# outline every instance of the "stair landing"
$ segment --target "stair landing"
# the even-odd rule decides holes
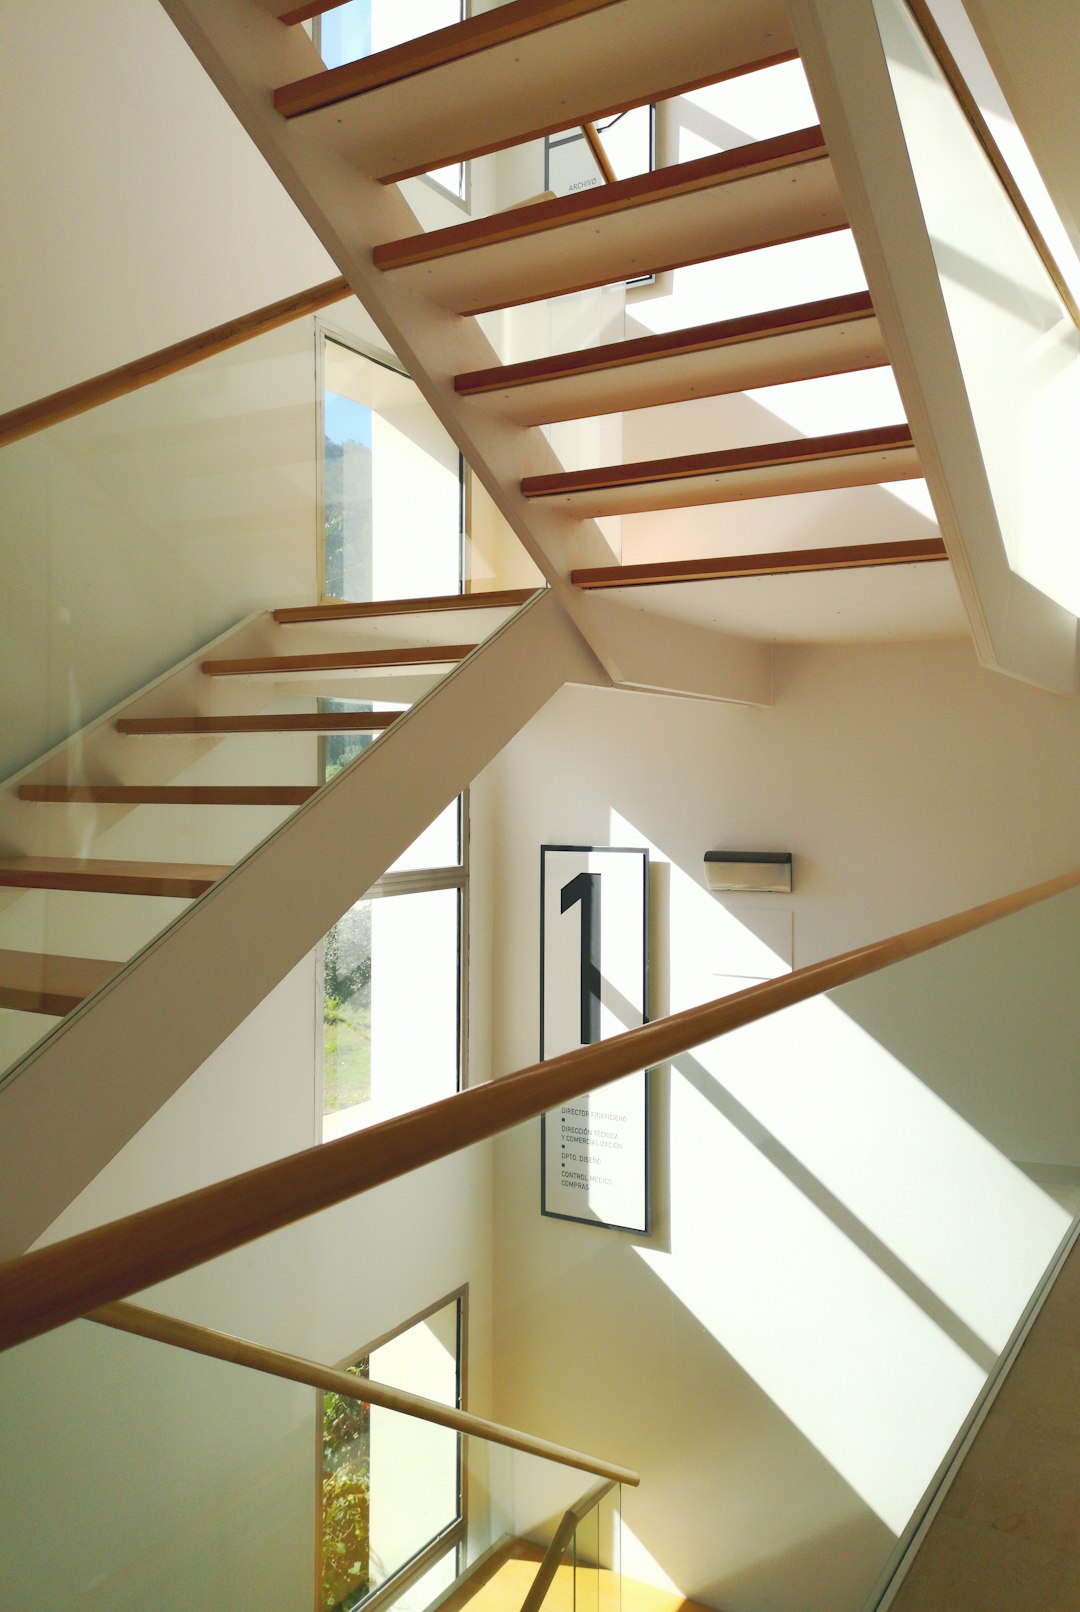
[[[462,1586],[440,1605],[438,1612],[519,1612],[544,1556],[542,1548],[524,1540],[516,1540],[481,1567],[474,1579]],[[713,1612],[705,1605],[623,1576],[621,1583],[621,1612]],[[558,1569],[543,1604],[543,1612],[574,1612],[574,1589],[573,1570],[569,1564]],[[620,1612],[619,1579],[610,1569],[586,1570],[590,1583],[595,1583],[598,1576],[598,1612]],[[595,1604],[590,1590],[589,1605]]]
[[[1060,1612],[1080,1606],[1080,1247],[1076,1247],[1067,1260],[942,1505],[893,1604],[893,1612]]]

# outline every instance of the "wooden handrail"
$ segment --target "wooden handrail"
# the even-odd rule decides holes
[[[1080,870],[868,945],[455,1094],[352,1135],[288,1156],[0,1264],[0,1348],[5,1348],[78,1318],[90,1309],[148,1287],[281,1228],[490,1137],[633,1072],[664,1061],[768,1015],[913,956],[1080,885]]]
[[[618,1482],[637,1487],[641,1479],[636,1472],[438,1402],[300,1357],[138,1306],[120,1302],[103,1305],[87,1314],[88,1320],[172,1346],[378,1406],[601,1477],[603,1493]]]
[[[612,1482],[603,1482],[592,1487],[565,1512],[546,1550],[536,1575],[522,1604],[521,1612],[538,1612],[554,1579],[563,1556],[580,1522],[616,1485]]]
[[[616,183],[616,175],[604,146],[599,132],[594,122],[587,121],[581,125],[581,131],[593,157],[599,168],[605,184]]]
[[[341,300],[353,293],[345,278],[337,277],[122,366],[0,415],[0,448],[150,384],[290,322]]]

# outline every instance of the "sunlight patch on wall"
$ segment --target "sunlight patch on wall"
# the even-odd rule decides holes
[[[882,1044],[826,997],[817,997],[675,1059],[670,1089],[670,1156],[680,1163],[671,1173],[668,1247],[639,1246],[634,1251],[892,1531],[902,1531],[1066,1230],[1069,1216]],[[692,874],[649,845],[664,906],[653,921],[654,1015],[693,1006],[787,969],[792,916],[763,897],[734,909],[710,896]],[[613,810],[610,833],[615,844],[648,844],[628,820]],[[909,984],[894,969],[895,987],[902,997]]]

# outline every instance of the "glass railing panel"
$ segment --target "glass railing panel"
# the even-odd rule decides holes
[[[1080,429],[1080,334],[1049,271],[944,74],[903,0],[875,0],[875,11],[905,139],[1008,562],[1012,571],[1075,614],[1080,614],[1080,578],[1071,516],[1077,498],[1073,447]]]
[[[385,365],[324,338],[310,316],[279,328],[4,448],[4,520],[12,535],[10,563],[34,606],[13,615],[3,648],[10,688],[18,688],[0,748],[7,784],[0,793],[0,1069],[15,1063],[264,839],[460,662],[461,649],[480,643],[508,619],[516,605],[356,620],[274,623],[270,609],[312,604],[320,594],[326,526],[353,524],[348,554],[337,549],[339,593],[347,580],[357,602],[498,589],[506,584],[488,558],[474,566],[462,525],[463,485],[459,457],[410,382]],[[461,863],[460,813],[453,802],[389,869],[394,876]],[[362,404],[336,369],[324,398],[324,347],[376,376]],[[410,519],[386,542],[387,512],[405,486]],[[291,659],[355,653],[356,665],[298,669]],[[338,453],[334,485],[331,458],[314,449],[320,434]],[[334,328],[362,323],[364,316],[344,308]],[[371,653],[394,664],[365,666]],[[440,644],[453,652],[430,661]]]
[[[128,1612],[129,1608],[257,1604],[269,1612],[339,1612],[393,1606],[409,1612],[470,1604],[520,1606],[530,1591],[553,1531],[590,1481],[584,1474],[329,1388],[320,1389],[80,1320],[0,1356],[0,1394],[5,1430],[5,1459],[0,1477],[0,1603],[14,1612],[68,1608],[86,1612]],[[367,1346],[344,1371],[455,1408],[461,1401],[466,1350],[485,1352],[466,1338],[461,1300],[457,1295]],[[285,1343],[334,1325],[284,1326],[279,1319],[272,1330]],[[573,1607],[573,1545],[557,1590]]]
[[[13,1612],[67,1608],[86,1612],[113,1612],[150,1605],[165,1609],[252,1604],[292,1612],[313,1606],[316,1390],[150,1344],[82,1321],[0,1356],[0,1396],[3,1400],[4,1456],[0,1478],[0,1603]]]
[[[792,1564],[813,1563],[822,1604],[860,1607],[915,1522],[1073,1223],[1080,1169],[1075,1048],[1080,1040],[1080,892],[1073,891],[699,1046],[652,1075],[651,1234],[609,1230],[583,1182],[578,1222],[539,1214],[540,1125],[534,1120],[267,1237],[170,1283],[146,1302],[325,1361],[368,1359],[455,1284],[468,1283],[469,1408],[643,1469],[646,1481],[628,1497],[620,1570],[657,1586],[752,1581],[777,1600]],[[790,910],[708,895],[692,877],[666,862],[652,918],[655,1017],[786,972],[791,962]],[[580,1474],[471,1441],[461,1454],[469,1568],[500,1542],[523,1541],[515,1560],[533,1563],[587,1487]],[[85,1387],[76,1415],[61,1397],[41,1441],[46,1461],[69,1460],[72,1433],[114,1404],[93,1374],[94,1351],[75,1327],[70,1357],[50,1338],[3,1359],[54,1359]],[[175,1140],[163,1131],[101,1185],[111,1213],[135,1208]],[[603,1607],[612,1555],[605,1521],[580,1532],[581,1595]],[[575,1178],[622,1164],[609,1105],[595,1139],[576,1142]],[[26,1484],[16,1439],[14,1506],[0,1517],[28,1539]],[[163,1428],[150,1393],[130,1396],[158,1458]],[[13,1404],[32,1406],[49,1374],[7,1377]],[[57,1231],[95,1219],[92,1201]],[[305,1437],[311,1497],[314,1407]],[[615,1020],[626,1008],[610,991],[605,1004]],[[385,1381],[417,1387],[386,1365]],[[431,1340],[446,1353],[451,1328]]]
[[[600,1583],[601,1577],[599,1508],[595,1505],[576,1527],[573,1538],[573,1612],[600,1612]]]

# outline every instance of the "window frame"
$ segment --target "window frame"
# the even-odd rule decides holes
[[[408,371],[390,350],[369,342],[318,314],[313,320],[316,416],[315,421],[316,512],[315,519],[316,556],[316,588],[320,605],[341,602],[326,592],[326,554],[325,550],[326,492],[325,460],[326,420],[325,402],[326,388],[325,344],[328,340],[416,385]],[[466,496],[466,466],[463,454],[458,449],[458,576],[459,592],[465,592]]]
[[[468,1508],[468,1468],[464,1433],[456,1434],[457,1514],[453,1522],[425,1545],[374,1591],[357,1603],[354,1612],[374,1612],[388,1605],[453,1549],[455,1578],[462,1568],[461,1553],[467,1538]],[[347,1371],[361,1360],[454,1302],[457,1306],[456,1409],[465,1410],[468,1404],[468,1357],[469,1286],[466,1282],[383,1334],[354,1351],[336,1364],[335,1370]],[[322,1391],[317,1392],[315,1410],[315,1447],[314,1612],[322,1612],[323,1556],[323,1494]]]
[[[396,895],[418,894],[454,889],[458,891],[457,1005],[456,1072],[454,1091],[459,1092],[467,1086],[469,1042],[469,936],[471,839],[470,828],[470,793],[467,787],[458,797],[459,863],[430,868],[421,868],[383,875],[358,900],[373,900]],[[315,992],[315,1049],[316,1075],[314,1098],[315,1138],[320,1145],[324,1139],[325,1066],[323,1016],[325,988],[323,940],[316,947]],[[324,773],[324,743],[319,739],[319,777]],[[354,1134],[362,1126],[342,1134]]]

